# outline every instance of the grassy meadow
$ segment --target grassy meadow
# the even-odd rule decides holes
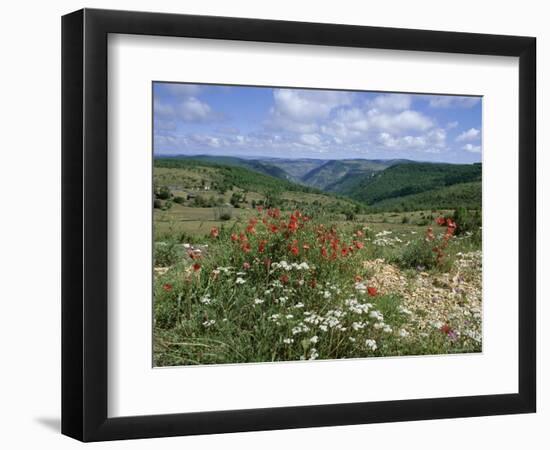
[[[461,177],[450,185],[438,174],[424,178],[425,190],[407,188],[395,194],[383,188],[399,182],[400,172],[406,172],[406,182],[420,183],[407,168],[394,169],[389,183],[372,176],[380,204],[370,204],[349,196],[294,182],[291,177],[279,178],[271,165],[254,169],[232,162],[159,160],[154,163],[154,240],[154,364],[160,366],[285,361],[480,352],[482,348],[481,241],[480,196],[471,170],[452,168],[452,175]],[[467,208],[461,207],[461,194],[468,195]],[[368,192],[368,186],[360,185],[361,192]],[[459,199],[455,208],[449,199]]]

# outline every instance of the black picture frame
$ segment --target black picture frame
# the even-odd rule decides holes
[[[62,17],[62,433],[83,441],[92,441],[342,425],[536,412],[536,80],[536,38],[525,37],[310,23],[234,18],[84,9]],[[107,414],[108,386],[107,359],[107,197],[107,38],[110,33],[353,47],[519,57],[519,282],[519,384],[517,393],[490,395],[271,408],[109,418]]]

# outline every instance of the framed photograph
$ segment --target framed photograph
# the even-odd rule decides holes
[[[83,441],[94,441],[535,412],[536,398],[536,255],[536,104],[536,39],[524,37],[247,19],[83,9],[63,17],[62,24],[62,258],[62,433]]]

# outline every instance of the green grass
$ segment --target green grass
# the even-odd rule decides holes
[[[241,217],[222,224],[212,221],[189,220],[183,224],[202,224],[193,234],[188,227],[184,231],[193,235],[192,241],[207,246],[201,256],[191,259],[181,245],[166,257],[167,269],[155,277],[154,361],[156,365],[212,364],[371,357],[480,351],[480,343],[463,335],[453,341],[436,327],[421,330],[402,309],[406,303],[402,292],[387,292],[381,284],[378,292],[370,293],[366,289],[380,282],[374,272],[364,266],[364,262],[384,258],[388,261],[405,250],[411,241],[421,238],[425,228],[409,223],[383,223],[330,221],[326,218],[298,219],[296,231],[282,228],[283,223],[288,226],[290,213],[283,213],[280,219],[243,209]],[[466,239],[453,239],[448,250],[448,259],[451,263],[459,251],[476,250],[480,248]],[[452,265],[431,268],[434,279],[445,275]],[[453,327],[464,327],[463,323],[448,317]],[[219,225],[218,236],[210,236],[211,227]],[[187,208],[198,217],[205,211],[196,208]],[[250,219],[257,220],[249,232],[245,230],[250,224]],[[163,238],[173,238],[175,231],[168,231]],[[376,341],[376,348],[368,346],[367,340]],[[157,243],[158,249],[167,250],[166,244]],[[342,253],[344,247],[352,247],[353,252]],[[271,224],[279,228],[274,234],[270,228]],[[388,239],[389,244],[380,244],[381,239]],[[436,236],[440,236],[443,230],[435,229]],[[358,276],[364,289],[358,289]],[[407,275],[414,281],[414,270]],[[163,222],[155,221],[156,228]],[[334,253],[332,245],[338,245]]]

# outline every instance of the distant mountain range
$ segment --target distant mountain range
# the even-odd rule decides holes
[[[404,159],[379,160],[355,159],[336,160],[259,158],[251,159],[223,156],[197,155],[195,156],[184,156],[162,157],[162,159],[188,160],[208,164],[238,167],[282,180],[289,183],[305,186],[325,192],[347,197],[371,206],[383,208],[412,207],[417,204],[422,204],[423,208],[451,208],[461,205],[471,208],[479,208],[481,204],[481,164],[457,164],[418,162]]]

